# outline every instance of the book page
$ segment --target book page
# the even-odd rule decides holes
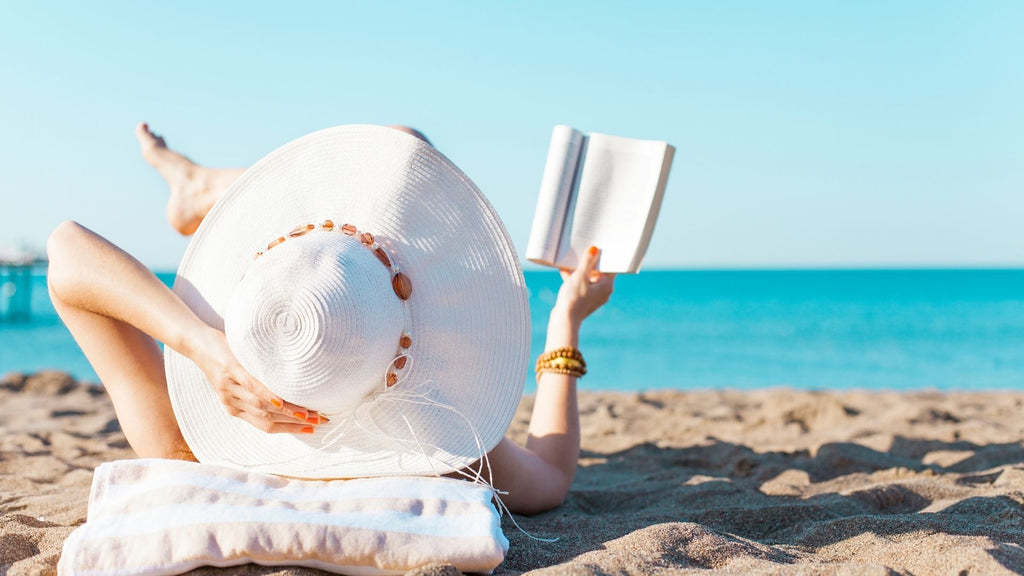
[[[573,210],[570,233],[562,242],[563,252],[559,254],[558,265],[575,269],[579,259],[591,245],[601,248],[602,254],[598,269],[605,272],[636,272],[640,264],[637,254],[646,250],[654,223],[649,217],[657,214],[667,177],[666,162],[671,162],[671,147],[664,142],[635,140],[592,133],[588,139]]]
[[[541,264],[554,265],[557,255],[569,209],[571,196],[576,180],[584,137],[583,134],[567,126],[559,125],[553,131],[530,236],[526,252],[527,259]]]
[[[666,148],[662,171],[660,175],[655,194],[647,220],[644,231],[633,258],[630,268],[630,272],[638,272],[640,268],[650,242],[659,213],[671,166],[672,161],[674,157],[675,148],[668,144]]]

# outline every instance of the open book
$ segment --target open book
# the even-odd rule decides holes
[[[602,249],[598,270],[611,273],[638,273],[647,249],[660,208],[675,148],[665,142],[631,139],[593,133],[588,135],[567,126],[558,125],[554,129],[526,254],[529,260],[542,265],[574,269],[591,244]]]

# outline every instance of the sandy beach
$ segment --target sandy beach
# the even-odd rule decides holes
[[[1024,565],[1024,392],[958,393],[811,392],[779,389],[746,392],[726,391],[627,393],[581,393],[583,456],[573,489],[563,507],[538,516],[517,518],[533,534],[559,537],[556,543],[533,542],[505,521],[503,526],[512,546],[497,574],[862,574],[969,575],[1022,573]],[[10,374],[0,380],[0,574],[54,574],[63,541],[85,519],[92,469],[103,461],[132,457],[104,392],[56,371],[30,375]],[[199,569],[192,574],[320,574],[313,570],[249,566],[231,569]],[[524,398],[511,433],[522,438],[532,399]],[[453,568],[434,564],[413,574],[449,574]]]

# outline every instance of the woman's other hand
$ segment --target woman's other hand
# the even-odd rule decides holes
[[[608,301],[613,290],[615,276],[594,271],[602,251],[592,245],[584,255],[575,271],[561,270],[563,282],[558,294],[552,314],[565,318],[578,327],[583,320]]]
[[[189,356],[200,368],[230,415],[243,419],[257,428],[269,433],[313,433],[313,426],[328,421],[316,412],[287,402],[274,394],[244,369],[232,353],[223,332],[209,327],[192,349],[196,351]]]

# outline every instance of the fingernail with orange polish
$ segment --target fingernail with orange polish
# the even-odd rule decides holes
[[[283,404],[281,400],[272,397],[271,402],[275,407],[280,408],[284,405]]]
[[[306,418],[307,423],[314,424],[314,425],[319,424],[321,420],[320,417],[316,416],[310,416]]]
[[[308,426],[301,429],[301,433],[306,434],[312,434],[315,432],[314,431],[313,427],[309,426]]]
[[[292,414],[296,418],[303,419],[303,420],[307,419],[307,414],[304,412],[301,412],[297,411]]]
[[[598,254],[599,250],[596,246],[590,246],[588,250],[588,252],[591,256],[596,255]]]

